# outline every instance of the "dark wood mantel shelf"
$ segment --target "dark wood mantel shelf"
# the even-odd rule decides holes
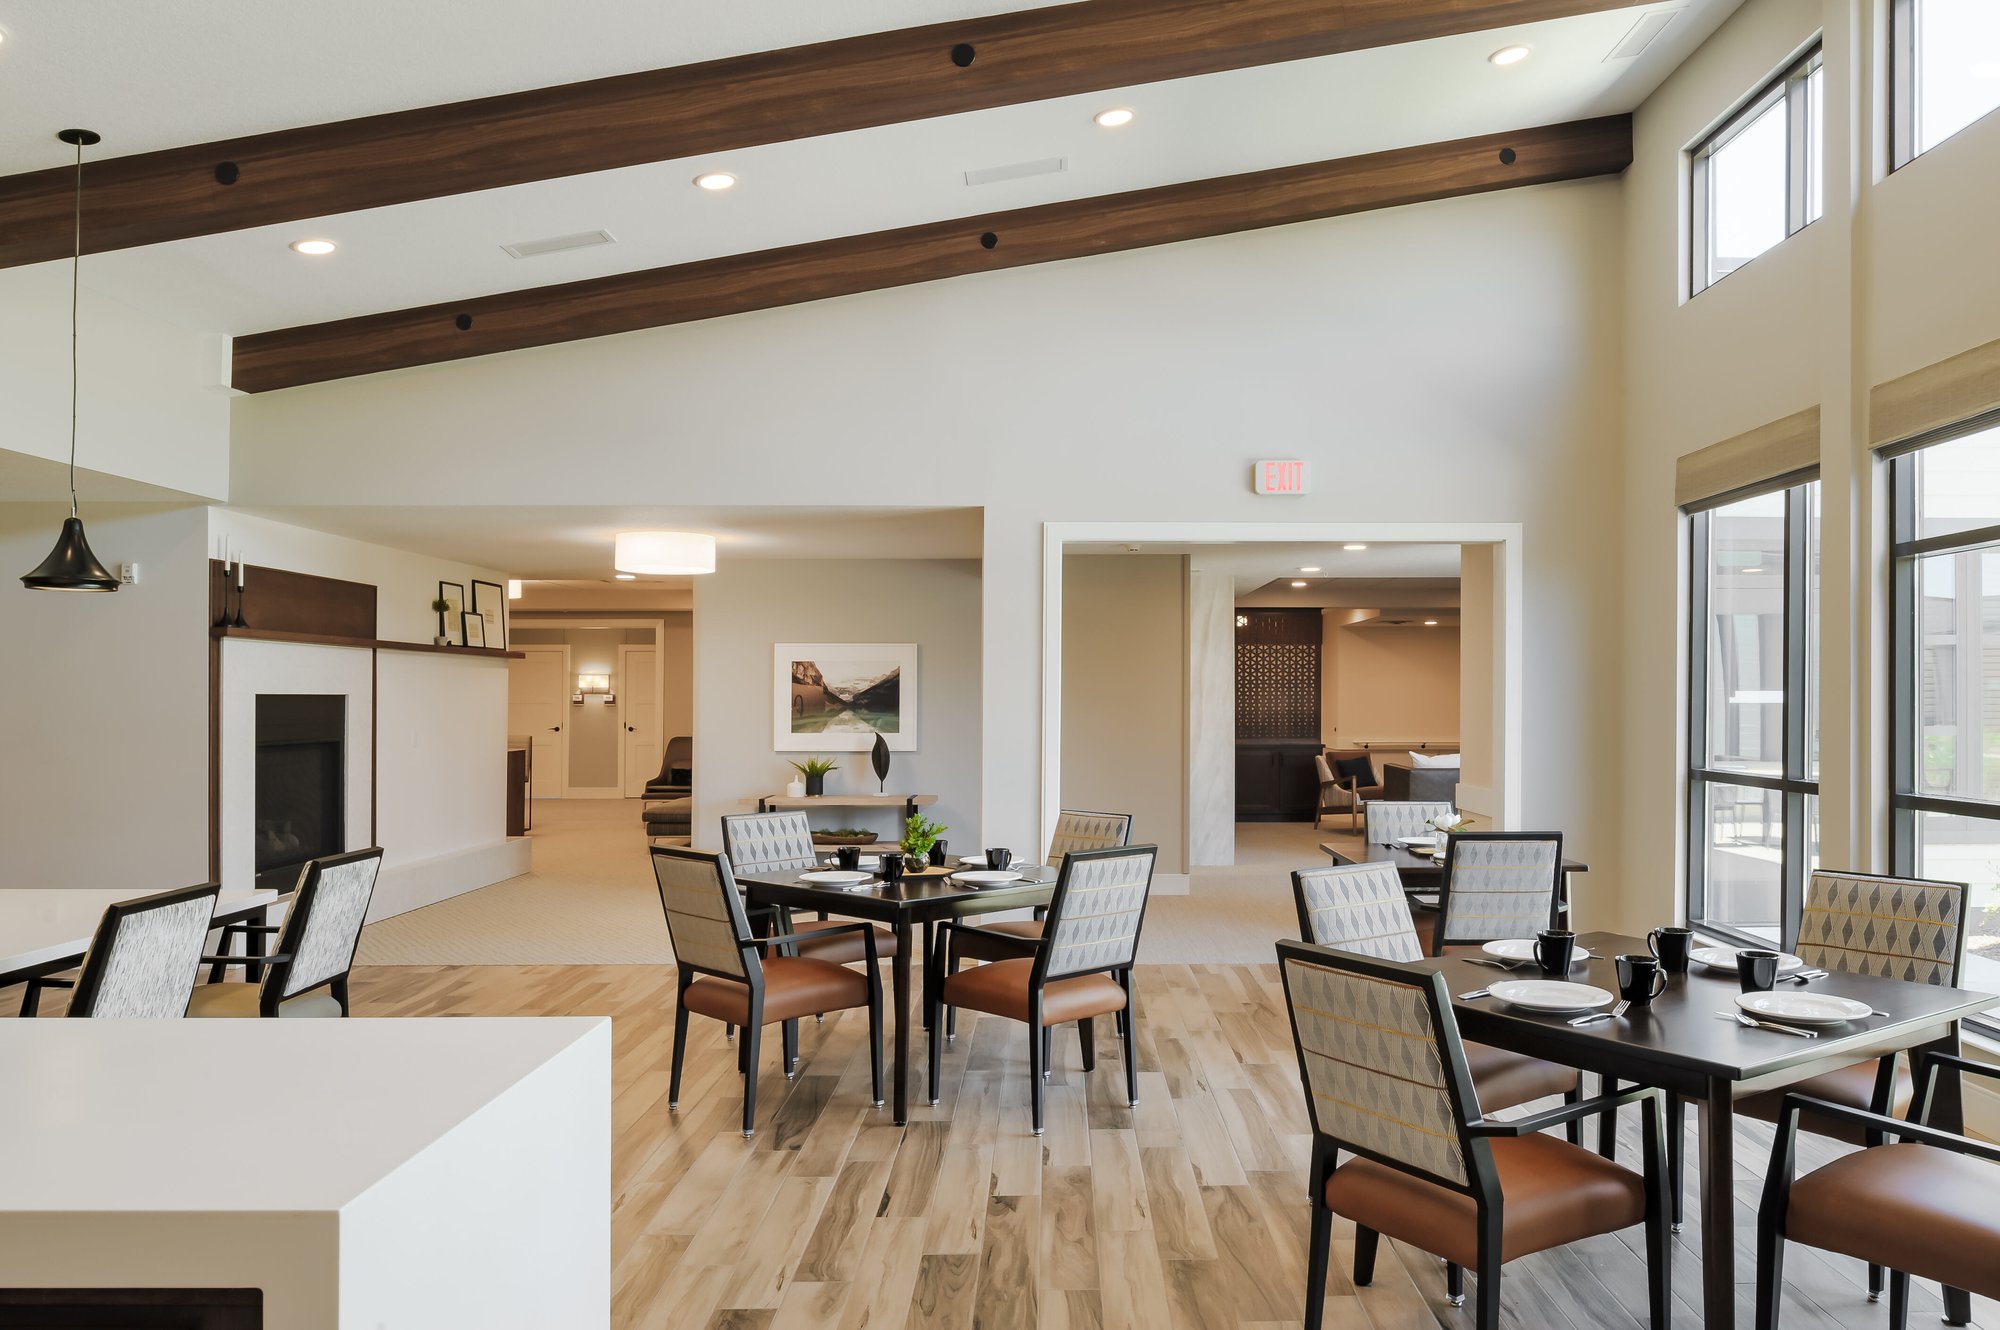
[[[212,637],[336,646],[364,649],[435,653],[492,659],[525,658],[524,653],[495,648],[474,648],[313,633],[263,629],[214,626],[209,629]]]

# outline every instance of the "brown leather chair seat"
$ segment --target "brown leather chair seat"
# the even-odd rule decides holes
[[[961,959],[993,962],[1019,958],[1041,940],[1044,932],[1044,922],[1030,919],[987,924],[954,932],[950,940],[954,954]]]
[[[2000,1297],[2000,1165],[1923,1145],[1899,1143],[1854,1152],[1794,1181],[1784,1223],[1786,1238],[1962,1288],[1987,1297]]]
[[[764,988],[763,1020],[766,1024],[846,1008],[867,1006],[870,998],[866,975],[820,959],[769,956],[763,960]],[[740,1027],[749,1025],[749,987],[738,981],[705,975],[697,977],[686,991],[686,1009]]]
[[[1844,1067],[1777,1089],[1736,1101],[1737,1115],[1776,1123],[1785,1095],[1796,1093],[1863,1110],[1871,1110],[1878,1065],[1874,1060]],[[1834,1120],[1808,1110],[1801,1114],[1802,1129],[1855,1145],[1865,1144],[1863,1127],[1853,1123]],[[1914,1085],[1906,1066],[1899,1059],[1888,1112],[1894,1117],[1905,1117],[1913,1097]]]
[[[1564,1095],[1578,1088],[1579,1074],[1575,1069],[1487,1045],[1467,1041],[1462,1045],[1483,1111],[1511,1108],[1545,1098]]]
[[[792,932],[801,939],[797,947],[799,956],[836,964],[846,964],[867,961],[866,944],[861,934],[852,930],[851,923],[793,919]],[[897,938],[892,930],[874,926],[877,959],[889,959],[897,954]],[[814,939],[811,935],[819,931],[837,928],[849,930],[830,937]]]
[[[1519,1138],[1494,1138],[1490,1143],[1502,1193],[1503,1261],[1645,1222],[1646,1188],[1644,1176],[1550,1135],[1532,1135]],[[1337,1167],[1327,1180],[1324,1197],[1329,1208],[1361,1225],[1469,1268],[1478,1267],[1477,1202],[1472,1198],[1366,1159],[1354,1159]]]
[[[942,989],[942,1002],[948,1006],[963,1007],[1026,1022],[1029,1017],[1029,981],[1034,963],[1033,958],[1015,958],[984,965],[949,978]],[[1098,973],[1048,981],[1043,992],[1043,1026],[1054,1026],[1121,1011],[1127,1006],[1124,989],[1106,973]]]

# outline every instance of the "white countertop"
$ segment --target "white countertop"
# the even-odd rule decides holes
[[[610,1024],[607,1017],[148,1021],[0,1020],[0,1057],[7,1089],[0,1101],[0,1215],[25,1212],[337,1211],[551,1059]]]
[[[135,899],[154,893],[130,890],[0,889],[0,974],[81,954],[86,948],[107,906]],[[228,891],[219,896],[214,910],[220,914],[279,901],[279,893],[270,890]],[[271,923],[280,922],[283,908],[272,912]]]

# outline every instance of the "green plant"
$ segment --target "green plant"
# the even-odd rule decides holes
[[[451,602],[443,597],[438,597],[430,604],[433,611],[439,614],[444,614],[450,611],[451,607]]]
[[[804,776],[809,777],[822,776],[838,768],[837,764],[829,758],[814,756],[802,761],[794,761],[789,764]]]
[[[928,854],[932,847],[949,828],[943,824],[928,820],[921,813],[913,813],[907,820],[902,840],[905,852],[912,856],[923,856]]]

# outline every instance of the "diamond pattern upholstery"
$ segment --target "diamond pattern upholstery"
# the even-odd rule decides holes
[[[1394,982],[1344,971],[1286,956],[1283,977],[1317,1128],[1338,1140],[1460,1186],[1471,1178],[1440,1045],[1440,1033],[1427,992],[1415,982]]]
[[[802,812],[727,815],[721,819],[725,851],[732,866],[739,871],[771,872],[804,871],[819,866],[807,815]]]
[[[676,958],[682,963],[745,981],[751,976],[742,951],[748,940],[748,928],[736,887],[726,862],[720,856],[659,846],[651,851],[658,887]]]
[[[1435,933],[1438,946],[1532,936],[1549,926],[1560,886],[1561,841],[1559,836],[1524,838],[1471,832],[1452,837],[1446,858],[1440,901],[1440,917]]]
[[[1066,809],[1060,811],[1046,860],[1050,865],[1059,865],[1066,856],[1073,852],[1126,846],[1130,840],[1132,817],[1128,814],[1100,813]]]
[[[1809,879],[1795,951],[1807,964],[1834,971],[1883,976],[1934,985],[1956,985],[1964,948],[1965,884],[1820,871]]]
[[[113,1019],[177,1019],[185,1016],[214,912],[216,891],[212,889],[155,906],[108,912],[84,960],[78,983],[79,1000],[89,992],[87,1011],[73,1003],[70,1014]]]
[[[1368,863],[1295,871],[1292,878],[1310,926],[1308,941],[1389,960],[1414,961],[1422,957],[1409,906],[1396,867],[1386,863]]]
[[[342,863],[321,864],[301,933],[292,949],[293,960],[285,972],[284,997],[290,997],[350,971],[360,933],[375,887],[381,862],[380,850],[368,856]]]
[[[1372,845],[1390,844],[1401,838],[1434,834],[1432,819],[1453,814],[1455,810],[1449,802],[1375,800],[1364,803],[1365,840]]]
[[[1049,956],[1045,977],[1050,978],[1107,968],[1123,968],[1132,965],[1157,852],[1151,846],[1098,858],[1072,858],[1064,864],[1059,886],[1043,934]]]

